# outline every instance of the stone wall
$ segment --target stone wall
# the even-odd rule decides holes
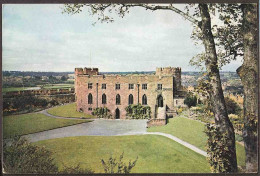
[[[175,74],[180,72],[180,68],[172,68],[172,74],[168,74],[168,72],[164,71],[159,72],[154,75],[150,74],[144,75],[146,74],[138,75],[134,74],[128,75],[99,75],[97,71],[96,74],[84,74],[83,69],[77,68],[75,70],[76,79],[75,77],[75,89],[77,108],[78,112],[81,108],[85,113],[90,114],[95,108],[100,107],[106,107],[110,110],[113,117],[115,116],[116,109],[119,109],[120,113],[120,118],[122,119],[126,118],[126,113],[125,109],[128,105],[128,98],[131,93],[134,97],[133,104],[142,103],[142,98],[145,93],[147,100],[147,105],[151,107],[151,113],[152,118],[156,118],[156,113],[157,97],[162,94],[164,105],[165,107],[172,108],[174,107],[174,89],[175,83],[173,82],[177,79],[180,79],[180,77],[175,78]],[[116,105],[116,95],[119,94],[122,102],[118,105]],[[93,103],[88,105],[88,95],[91,94],[93,98]],[[102,104],[102,95],[105,94],[107,98],[106,104]],[[158,84],[162,84],[162,90],[158,90],[157,87]],[[116,90],[115,87],[116,84],[120,84],[120,89]],[[134,84],[134,89],[129,89],[129,84]],[[147,89],[142,89],[142,84],[147,84]],[[92,83],[92,89],[88,88],[88,83]],[[102,89],[102,84],[106,84],[106,89]]]
[[[147,128],[154,126],[161,126],[166,125],[166,119],[152,119],[148,121],[147,122]]]

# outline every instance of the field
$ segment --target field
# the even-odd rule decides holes
[[[43,86],[43,89],[53,89],[68,88],[74,88],[74,84],[47,84]]]
[[[149,128],[147,132],[161,132],[171,134],[191,144],[192,144],[205,151],[207,149],[205,149],[207,138],[206,134],[202,131],[204,131],[204,124],[198,121],[193,120],[179,116],[180,117],[175,117],[171,119],[170,119],[168,124],[164,126],[154,127]],[[241,145],[237,143],[236,146],[237,153],[238,165],[243,166],[245,166],[245,154],[244,147]]]
[[[110,156],[116,157],[118,159],[121,153],[124,152],[124,162],[133,161],[138,157],[137,163],[131,173],[189,173],[210,172],[209,165],[207,162],[205,157],[165,137],[153,135],[141,135],[137,136],[111,136],[107,137],[97,136],[91,136],[71,137],[54,139],[36,142],[36,145],[44,146],[53,152],[55,160],[58,164],[59,168],[61,168],[63,162],[65,165],[76,166],[79,162],[83,168],[90,168],[97,173],[104,172],[101,163],[101,159],[107,161]]]
[[[77,118],[81,117],[88,118],[95,118],[94,116],[80,112],[77,112],[76,109],[76,103],[70,103],[72,104],[62,105],[64,106],[59,106],[52,108],[47,111],[48,113],[56,116],[65,117],[75,117]]]
[[[89,120],[65,119],[58,119],[50,117],[47,116],[42,114],[36,113],[32,113],[28,114],[20,115],[5,116],[3,119],[3,134],[4,138],[8,138],[17,135],[23,135],[53,129],[82,123],[89,122]]]
[[[11,87],[7,88],[2,88],[2,91],[5,92],[9,92],[18,91],[27,90],[28,88],[32,88],[30,87]]]

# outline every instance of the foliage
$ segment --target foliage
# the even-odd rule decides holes
[[[216,126],[212,124],[206,124],[206,127],[205,132],[208,137],[207,146],[207,152],[208,156],[207,158],[211,166],[211,170],[215,173],[225,173],[230,172],[232,167],[230,162],[229,162],[231,157],[233,157],[233,155],[228,147],[227,143],[228,141],[229,140],[226,132],[225,133],[221,132],[220,131],[219,127]]]
[[[119,158],[119,160],[117,163],[116,158],[113,158],[113,156],[110,156],[110,157],[106,163],[102,158],[101,161],[102,165],[104,169],[105,173],[126,173],[124,174],[130,173],[133,167],[135,166],[138,159],[138,156],[132,163],[131,160],[128,162],[128,165],[122,161],[123,159],[123,157],[124,153],[122,153]]]
[[[15,138],[10,141],[4,141],[3,152],[3,160],[4,168],[5,172],[10,173],[36,173],[40,174],[53,173],[57,173],[58,169],[59,168],[55,165],[54,160],[52,157],[52,153],[43,147],[36,146],[31,144],[24,138],[15,137]]]
[[[181,114],[183,112],[183,108],[182,107],[178,107],[178,109],[176,110],[178,114]]]
[[[190,94],[188,94],[185,99],[184,101],[184,105],[185,104],[190,108],[192,106],[196,106],[197,104],[197,97]]]
[[[92,113],[92,115],[94,115],[98,117],[99,118],[106,118],[110,119],[112,116],[109,109],[106,107],[102,108],[104,107],[97,107],[99,108],[95,108]]]
[[[241,114],[241,109],[237,103],[233,100],[228,97],[225,97],[225,102],[227,110],[227,113],[230,114],[234,114],[238,115]]]
[[[132,105],[128,105],[125,109],[127,113],[126,116],[128,116],[132,118],[133,119],[150,119],[151,117],[151,108],[148,106],[144,106],[140,104],[134,105],[134,104]]]
[[[233,125],[234,129],[237,130],[238,133],[239,131],[241,134],[244,127],[244,120],[242,116],[240,115],[233,114],[229,114],[228,116]]]
[[[75,166],[71,166],[65,165],[63,162],[63,169],[58,173],[61,174],[89,174],[94,173],[91,169],[85,168],[87,169],[83,169],[80,164],[78,164]]]
[[[26,111],[30,112],[37,108],[45,108],[47,107],[49,102],[45,99],[38,98],[34,96],[18,96],[20,97],[15,97],[11,99],[6,99],[3,103],[3,108],[4,114],[8,114],[16,112]],[[51,103],[53,104],[54,102],[52,101]]]

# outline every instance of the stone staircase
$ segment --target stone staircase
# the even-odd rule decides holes
[[[157,115],[157,119],[166,119],[166,108],[164,107],[158,107]]]
[[[174,109],[168,109],[166,112],[166,114],[167,118],[171,118],[177,116],[177,111]]]

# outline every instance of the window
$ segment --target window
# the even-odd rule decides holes
[[[145,94],[142,96],[142,105],[147,105],[147,98]]]
[[[116,96],[116,105],[120,105],[120,95],[118,93]]]
[[[104,93],[102,96],[102,104],[106,104],[106,95]]]
[[[102,89],[106,89],[106,84],[102,84]]]
[[[92,111],[92,108],[88,108],[89,111]]]
[[[88,89],[92,89],[92,83],[88,83]]]
[[[178,100],[176,100],[176,105],[178,105]]]
[[[162,90],[162,84],[158,84],[157,87],[158,90]]]
[[[147,84],[142,84],[142,89],[147,89]]]
[[[115,89],[120,89],[120,84],[116,84],[115,87]]]
[[[134,89],[134,84],[129,84],[129,89]]]
[[[91,92],[88,96],[88,104],[92,104],[93,102],[93,98]]]
[[[129,96],[129,104],[128,102],[129,105],[133,104],[133,95],[131,93]]]

